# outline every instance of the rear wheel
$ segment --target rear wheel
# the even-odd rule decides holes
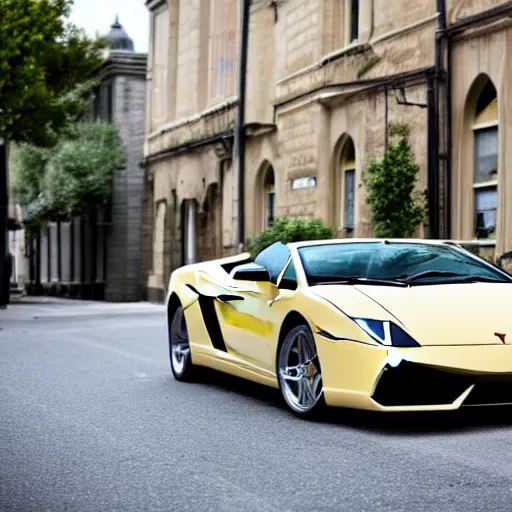
[[[299,325],[290,331],[280,345],[277,361],[277,369],[279,385],[285,402],[295,415],[302,417],[312,417],[321,411],[325,405],[323,394],[322,375],[316,347],[312,333],[307,325]]]
[[[192,362],[191,357],[189,337],[183,308],[180,305],[176,310],[169,326],[169,338],[170,360],[171,367],[174,377],[179,381],[185,381],[192,380],[196,369]]]

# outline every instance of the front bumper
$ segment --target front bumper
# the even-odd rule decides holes
[[[465,406],[512,404],[512,346],[505,345],[457,346],[435,346],[412,348],[399,348],[368,345],[347,341],[329,341],[319,336],[317,342],[323,377],[325,398],[328,405],[384,411],[420,411],[453,410]]]

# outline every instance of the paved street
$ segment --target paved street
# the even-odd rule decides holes
[[[386,417],[337,411],[316,423],[296,419],[281,405],[277,392],[208,371],[197,385],[174,382],[168,365],[164,308],[146,304],[114,305],[55,301],[35,302],[15,305],[0,313],[0,511],[286,511],[290,510],[361,511],[510,511],[512,507],[512,412],[476,409],[460,414]]]

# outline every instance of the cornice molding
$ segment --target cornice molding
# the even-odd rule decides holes
[[[98,71],[98,76],[102,81],[115,75],[120,75],[137,76],[146,79],[147,69],[147,55],[134,53],[112,51],[106,61],[101,66]]]

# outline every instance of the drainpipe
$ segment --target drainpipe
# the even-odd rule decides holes
[[[451,238],[452,198],[451,200],[452,188],[452,178],[451,174],[452,164],[452,96],[451,92],[452,72],[451,68],[452,64],[452,55],[451,40],[448,30],[446,0],[437,0],[438,21],[438,25],[436,37],[436,72],[438,83],[444,85],[444,142],[443,167],[445,208],[444,229],[444,238]],[[446,69],[443,68],[443,40],[446,40]]]
[[[452,43],[449,35],[447,38],[447,63],[446,86],[446,108],[445,145],[446,150],[445,169],[445,174],[446,222],[445,234],[446,238],[452,238],[452,92],[451,88],[452,80]]]
[[[429,76],[427,84],[427,124],[428,128],[427,133],[428,159],[427,179],[428,191],[428,207],[430,234],[430,239],[435,239],[439,238],[439,190],[438,141],[439,137],[438,126],[438,116],[436,110],[436,95],[435,91],[436,85],[436,79]]]
[[[245,136],[246,77],[247,71],[247,60],[249,29],[250,0],[242,0],[241,7],[240,47],[239,54],[238,113],[235,134],[235,157],[237,164],[238,206],[238,232],[237,241],[240,248],[243,244],[245,239]]]
[[[440,179],[440,161],[443,161],[442,167],[444,191],[443,218],[443,237],[447,237],[447,229],[446,222],[447,218],[451,216],[447,209],[449,205],[447,195],[449,187],[447,184],[449,180],[447,169],[447,159],[450,149],[447,145],[447,114],[449,107],[446,96],[447,86],[443,76],[444,72],[443,61],[443,41],[446,37],[446,0],[437,0],[438,25],[436,30],[435,53],[435,88],[434,92],[435,102],[435,133],[433,133],[435,149],[433,147],[433,154],[436,160],[434,172],[436,173],[434,193],[436,197],[436,206],[438,210],[436,219],[437,223],[435,227],[431,232],[434,238],[439,238],[440,234],[440,218],[439,214],[440,202],[440,191],[439,187]],[[444,153],[442,156],[439,149],[440,145],[441,109],[441,100],[442,96],[441,92],[443,85],[445,89],[444,100],[445,111],[444,112]]]

